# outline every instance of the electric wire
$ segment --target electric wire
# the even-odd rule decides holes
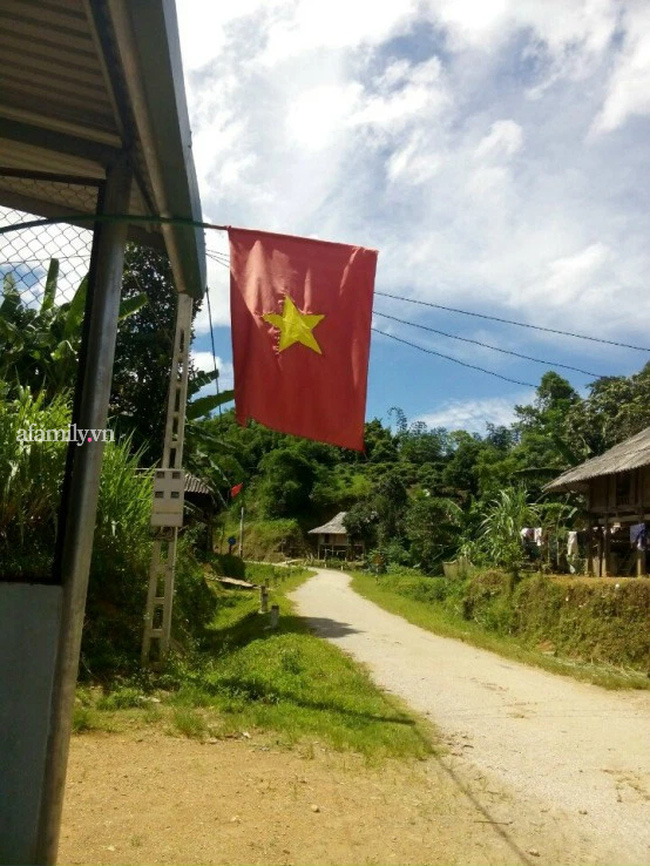
[[[384,292],[375,291],[375,295],[447,311],[497,322],[559,335],[630,349],[643,352],[650,352],[650,348],[638,346],[577,333],[501,318],[485,314],[464,310],[435,303],[396,295]]]
[[[508,382],[528,387],[535,388],[536,386],[531,383],[514,379],[476,365],[465,362],[453,357],[419,345],[376,328],[372,327],[371,330],[375,333],[379,334],[421,351],[453,362],[468,368],[476,370]]]
[[[502,348],[473,339],[439,330],[425,325],[401,319],[391,315],[373,310],[373,314],[408,326],[417,328],[452,339],[458,340],[469,343],[498,352],[553,367],[559,367],[579,373],[583,374],[591,378],[600,378],[600,374],[593,373],[576,367],[558,362],[538,358]]]
[[[220,253],[216,251],[206,250],[206,255],[213,260],[224,266],[229,268],[229,259],[226,254]]]
[[[6,226],[0,226],[0,236],[19,229],[36,228],[63,223],[125,222],[145,224],[152,223],[163,225],[182,225],[197,228],[228,231],[232,226],[209,223],[186,217],[165,217],[157,215],[78,213],[44,219],[37,219]],[[377,291],[376,295],[410,303],[422,305],[455,313],[553,334],[645,352],[650,352],[650,348],[591,336],[488,315],[435,303]],[[213,252],[213,256],[221,255]]]
[[[217,367],[213,322],[212,318],[210,296],[209,287],[206,285],[206,294],[208,313],[210,324],[210,332],[213,363],[213,367],[215,375],[216,391],[218,397],[220,396],[219,375],[219,371]],[[221,403],[219,403],[218,408],[220,419],[222,415],[222,410]]]
[[[593,373],[573,366],[537,358],[508,350],[475,340],[452,334],[423,325],[405,320],[373,310],[373,314],[384,318],[391,319],[399,323],[429,331],[446,337],[470,343],[505,354],[553,367],[559,367],[583,374],[591,378],[600,378],[600,374]],[[404,343],[422,351],[439,356],[457,363],[497,377],[513,383],[534,386],[530,383],[521,382],[486,369],[472,365],[454,358],[414,344],[388,333],[372,328],[375,332]],[[212,259],[225,267],[229,269],[229,263],[226,259],[225,254],[212,250],[205,251]],[[386,295],[381,292],[375,292],[376,295]],[[397,296],[389,296],[397,300]],[[405,298],[401,300],[409,300]]]

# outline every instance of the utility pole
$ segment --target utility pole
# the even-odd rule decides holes
[[[153,665],[163,662],[170,644],[178,531],[183,525],[184,475],[182,467],[189,365],[189,349],[192,313],[192,297],[179,293],[178,299],[175,340],[169,390],[163,455],[161,467],[155,470],[151,525],[155,533],[150,570],[142,648],[142,664]]]
[[[240,526],[239,549],[239,555],[243,560],[244,540],[244,505],[242,504],[240,515]]]

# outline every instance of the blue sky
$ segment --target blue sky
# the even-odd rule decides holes
[[[242,0],[235,4],[177,0],[195,159],[206,220],[363,245],[379,249],[377,291],[643,346],[650,346],[650,210],[648,206],[650,146],[650,4],[637,0],[442,0],[377,4],[363,0]],[[485,422],[509,423],[515,403],[528,402],[547,367],[375,317],[374,327],[529,385],[513,384],[423,353],[373,333],[367,416],[386,419],[392,405],[433,425],[484,431]],[[376,296],[375,311],[601,375],[630,374],[647,362],[646,354],[462,316]],[[208,262],[216,342],[224,387],[232,383],[227,269]],[[201,367],[210,368],[207,310],[198,319],[195,358]],[[207,248],[227,252],[225,235],[209,231]],[[582,392],[590,377],[559,369]]]

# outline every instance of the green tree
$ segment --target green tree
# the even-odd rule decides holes
[[[459,544],[462,525],[462,510],[456,503],[449,499],[435,497],[419,494],[410,501],[404,519],[405,533],[410,545],[413,562],[418,563],[425,573],[433,573],[441,571],[442,561],[452,557]]]

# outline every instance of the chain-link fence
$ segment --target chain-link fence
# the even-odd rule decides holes
[[[36,171],[25,177],[10,169],[0,168],[0,189],[4,206],[0,208],[0,224],[4,230],[0,237],[0,486],[0,579],[47,581],[51,578],[55,536],[66,448],[64,436],[69,435],[71,392],[76,380],[79,344],[85,306],[84,293],[78,291],[89,270],[93,235],[91,224],[78,225],[58,221],[47,225],[27,227],[23,224],[44,219],[44,212],[61,219],[76,213],[92,214],[96,211],[99,183],[80,183],[71,178],[47,177]]]
[[[0,225],[18,227],[0,236],[0,272],[3,298],[7,289],[17,291],[22,305],[28,308],[39,308],[43,300],[47,276],[55,259],[56,281],[54,302],[58,305],[71,301],[81,281],[88,272],[93,234],[89,228],[66,223],[59,223],[33,228],[20,228],[20,224],[39,219],[24,209],[0,207]],[[67,182],[48,182],[46,186],[51,195],[53,214],[59,201],[64,201],[66,205],[59,205],[63,215],[76,203],[76,212],[94,213],[97,190]],[[3,191],[10,185],[16,200],[28,203],[31,198],[30,189],[37,181],[25,178],[2,176]],[[40,195],[43,188],[43,181],[38,181]]]

